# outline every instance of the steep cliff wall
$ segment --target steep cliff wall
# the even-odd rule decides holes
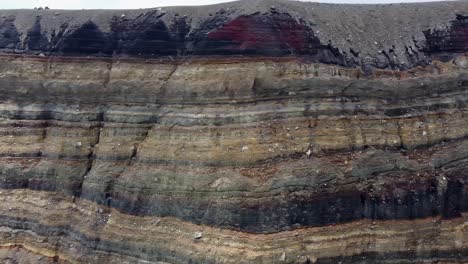
[[[116,11],[0,10],[0,263],[468,263],[467,215],[468,211],[468,108],[468,2],[387,5],[335,5],[267,0],[244,1],[208,6]]]

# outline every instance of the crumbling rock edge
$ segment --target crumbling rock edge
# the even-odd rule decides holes
[[[192,56],[298,56],[313,61],[350,67],[361,67],[366,74],[376,68],[404,70],[430,63],[433,58],[446,60],[453,59],[453,54],[466,52],[468,48],[468,3],[462,1],[413,4],[375,5],[337,5],[275,0],[242,1],[202,7],[173,7],[138,10],[89,10],[77,11],[55,10],[0,10],[0,51],[16,53],[117,57],[132,56],[150,58],[166,57],[181,58]]]

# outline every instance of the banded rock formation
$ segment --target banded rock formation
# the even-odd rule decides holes
[[[468,99],[468,3],[462,2],[386,5],[335,5],[282,1],[247,1],[200,7],[171,7],[158,9],[114,11],[0,10],[0,200],[0,263],[468,263],[467,221],[468,115],[466,104]]]

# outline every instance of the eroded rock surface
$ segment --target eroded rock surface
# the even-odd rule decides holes
[[[467,221],[468,117],[467,113],[468,89],[467,53],[468,3],[460,2],[389,5],[334,5],[280,1],[242,1],[218,5],[118,11],[0,10],[0,245],[0,262],[10,263],[468,263]]]

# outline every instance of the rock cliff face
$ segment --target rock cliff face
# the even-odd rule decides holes
[[[203,7],[173,7],[144,10],[99,11],[29,10],[0,10],[0,263],[432,263],[468,263],[468,108],[468,2],[385,5],[336,5],[270,0],[250,0]]]

